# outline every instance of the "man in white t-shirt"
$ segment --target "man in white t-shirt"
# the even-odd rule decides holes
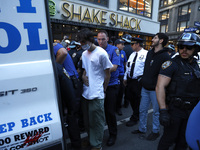
[[[102,149],[102,145],[104,130],[105,121],[104,106],[104,93],[106,90],[110,77],[110,69],[112,66],[112,64],[109,59],[107,52],[102,48],[98,46],[97,46],[93,43],[94,39],[93,34],[89,29],[85,28],[80,31],[78,35],[78,38],[81,44],[82,49],[85,50],[82,54],[82,68],[84,69],[82,77],[83,81],[83,93],[82,95],[83,99],[82,104],[84,120],[85,126],[88,133],[90,145],[92,146],[92,150],[98,150]]]

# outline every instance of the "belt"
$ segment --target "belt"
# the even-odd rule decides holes
[[[193,109],[197,104],[199,101],[199,100],[197,97],[196,99],[192,98],[185,99],[185,98],[174,97],[170,99],[170,104],[171,104],[179,108],[189,110]]]

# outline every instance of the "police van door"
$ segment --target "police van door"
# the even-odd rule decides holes
[[[50,41],[48,17],[48,4],[47,0],[0,0],[0,150],[44,149],[64,149],[65,147],[58,102],[56,83],[51,57],[50,49],[52,43]]]

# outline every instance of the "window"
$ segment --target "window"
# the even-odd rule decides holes
[[[147,17],[151,18],[149,17],[151,17],[152,9],[152,0],[119,0],[119,10],[127,11],[135,14]]]
[[[164,33],[168,32],[168,25],[161,25],[160,30],[160,32]]]
[[[190,14],[191,12],[190,4],[188,5],[186,5],[179,7],[179,16],[186,15],[186,14]]]
[[[160,7],[162,7],[174,4],[177,0],[160,0]]]
[[[181,6],[179,8],[178,20],[177,25],[177,31],[180,32],[184,31],[184,29],[189,27],[189,22],[190,18],[191,8],[190,4],[185,5]]]
[[[182,22],[178,22],[177,27],[177,31],[180,32],[184,31],[184,29],[189,27],[189,21],[184,21]]]
[[[165,20],[169,18],[169,10],[166,11],[162,12],[161,12],[159,16],[159,20]]]
[[[108,0],[83,0],[81,1],[86,1],[92,3],[97,4],[108,7]]]

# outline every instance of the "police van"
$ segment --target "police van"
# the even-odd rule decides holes
[[[35,149],[44,149],[53,150],[66,149],[64,138],[64,136],[60,102],[57,85],[57,79],[55,73],[53,55],[51,52],[52,47],[48,8],[48,0],[0,0],[0,73],[0,150],[12,150]]]

